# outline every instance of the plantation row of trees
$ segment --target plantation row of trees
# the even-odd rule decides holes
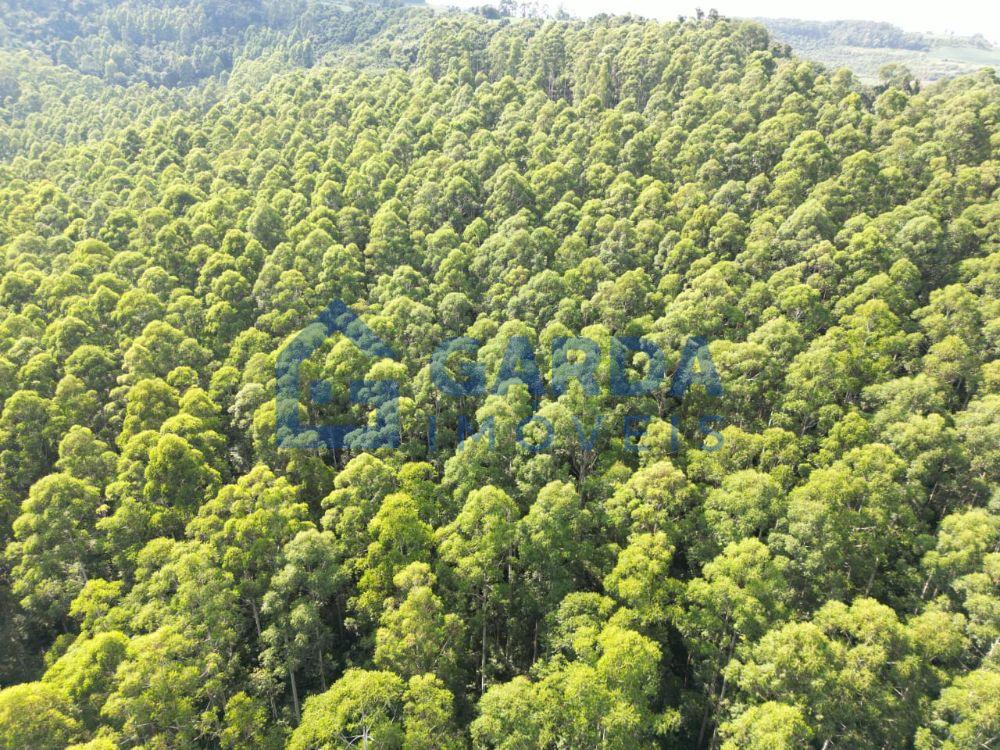
[[[235,748],[621,748],[975,750],[1000,736],[1000,365],[1000,82],[990,69],[917,91],[891,82],[877,90],[777,51],[761,26],[715,17],[663,24],[628,18],[518,21],[399,8],[362,57],[301,68],[279,58],[185,90],[112,86],[12,49],[0,56],[19,93],[7,93],[0,147],[0,749]],[[575,356],[552,362],[552,341],[581,336],[599,343],[598,384],[608,383],[612,336],[643,337],[664,350],[668,377],[691,337],[704,337],[725,393],[694,386],[678,399],[666,379],[655,392],[625,399],[581,385],[538,393],[518,376],[482,395],[450,396],[432,383],[431,356],[442,340],[462,335],[481,343],[446,360],[456,381],[474,360],[493,384],[512,338],[528,339],[546,387]],[[396,380],[402,436],[398,449],[315,451],[282,444],[276,431],[276,365],[281,351],[335,299],[343,300],[397,356],[379,357],[335,333],[303,362],[302,423],[374,423],[378,415],[350,398],[352,380]],[[551,447],[531,450],[544,435],[518,440],[518,425],[537,413],[555,427]],[[461,420],[494,426],[494,440],[461,440]],[[628,414],[647,417],[637,446],[622,438]],[[308,382],[330,382],[328,404],[311,397]],[[635,380],[650,372],[642,354],[627,360]],[[720,436],[706,439],[699,420],[709,413]],[[425,431],[434,417],[438,446],[429,451]]]

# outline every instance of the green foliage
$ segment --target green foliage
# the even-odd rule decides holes
[[[44,750],[63,748],[80,733],[79,723],[72,717],[72,707],[68,698],[56,688],[43,683],[25,683],[0,690],[0,746],[6,750],[18,750],[25,748]]]
[[[468,13],[370,2],[95,2],[8,2],[0,49],[0,748],[190,750],[360,747],[417,750],[580,748],[969,750],[996,745],[1000,571],[1000,80],[989,70],[920,88],[904,70],[890,68],[877,88],[791,56],[758,25],[710,15],[663,24],[630,17],[510,19],[511,7]],[[301,424],[377,425],[382,415],[350,396],[354,380],[396,381],[402,446],[313,452],[276,436],[276,364],[290,342],[334,299],[343,300],[398,356],[376,358],[338,332],[302,362]],[[656,342],[667,378],[649,393],[626,399],[610,395],[613,336]],[[725,394],[695,384],[678,398],[669,383],[690,337],[704,336]],[[438,364],[459,383],[481,369],[486,393],[443,394]],[[457,335],[480,343],[432,363],[439,342]],[[659,367],[645,352],[623,363],[633,383]],[[592,357],[594,389],[573,376]],[[525,341],[535,360],[514,362]]]

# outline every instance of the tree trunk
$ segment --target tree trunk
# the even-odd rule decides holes
[[[481,665],[480,670],[481,694],[485,693],[486,648],[487,640],[486,603],[486,594],[484,586],[481,610]]]
[[[702,718],[698,737],[697,746],[700,748],[704,746],[704,741],[711,709],[711,700],[706,700]]]
[[[725,674],[723,674],[720,692],[718,698],[715,703],[715,713],[718,714],[725,696],[727,685]],[[717,746],[719,724],[717,720],[709,743],[710,750],[714,750]]]
[[[319,671],[320,683],[322,691],[325,692],[327,689],[323,654],[321,645],[317,645],[317,655]]]
[[[293,701],[293,706],[296,725],[300,723],[301,719],[297,686],[294,673],[294,670],[289,667],[288,671]]]
[[[256,634],[259,642],[262,638],[262,631],[259,612],[254,599],[250,597],[249,601],[251,608],[255,626]],[[273,720],[277,720],[278,716],[273,690],[268,689],[268,698]]]
[[[534,665],[537,660],[538,642],[539,621],[536,617],[534,624],[533,630],[532,649],[532,665]]]
[[[258,640],[262,638],[262,631],[259,613],[255,602],[252,598],[249,600],[255,625],[256,633]]]

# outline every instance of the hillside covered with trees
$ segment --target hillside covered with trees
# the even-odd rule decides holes
[[[933,81],[975,71],[984,66],[1000,67],[1000,49],[980,34],[969,37],[908,32],[891,24],[866,21],[836,21],[822,22],[797,19],[758,18],[778,40],[790,45],[797,54],[835,68],[847,67],[869,84],[881,81],[880,69],[886,66],[903,65],[922,81]]]
[[[760,25],[708,15],[665,24],[629,17],[541,20],[383,4],[25,2],[5,2],[0,69],[0,750],[328,750],[332,748],[467,750],[982,750],[1000,743],[1000,86],[993,69],[922,87],[902,70],[878,87],[793,56]],[[290,349],[336,299],[383,345],[374,349],[341,332],[318,338],[303,360],[294,416],[304,425],[339,424],[398,431],[398,441],[320,449],[283,431],[279,384]],[[690,388],[673,389],[691,342],[707,341],[707,356]],[[356,382],[396,384],[376,409]],[[483,389],[448,389],[441,380],[470,382],[478,371]],[[608,385],[623,372],[636,387],[624,395]]]
[[[400,3],[390,0],[353,4],[332,0],[171,0],[158,4],[147,0],[5,0],[0,25],[0,37],[8,48],[26,48],[43,55],[50,62],[118,84],[144,82],[168,87],[189,86],[230,71],[240,59],[280,54],[286,63],[313,65],[314,53],[366,44],[390,23],[404,18]]]

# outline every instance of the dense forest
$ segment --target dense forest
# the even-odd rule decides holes
[[[349,3],[320,0],[172,0],[156,3],[144,0],[3,0],[0,4],[0,39],[6,39],[7,47],[26,48],[44,55],[49,61],[118,84],[141,82],[171,87],[192,85],[230,70],[238,59],[281,52],[290,62],[312,66],[315,47],[322,51],[367,43],[388,25],[405,17],[396,2],[371,2],[354,11]]]
[[[1000,741],[1000,81],[992,69],[922,87],[900,69],[876,87],[794,56],[759,24],[700,14],[665,24],[629,17],[540,19],[379,4],[6,0],[0,41],[0,750],[330,750],[334,748],[429,750],[989,750]],[[323,447],[282,429],[282,361],[338,300],[354,328],[322,331],[301,359],[293,414],[302,425],[361,425],[349,437],[390,429],[398,440]],[[393,382],[382,400],[366,400],[356,383]],[[699,353],[684,389],[675,388],[693,342]],[[445,389],[476,374],[485,387]]]

